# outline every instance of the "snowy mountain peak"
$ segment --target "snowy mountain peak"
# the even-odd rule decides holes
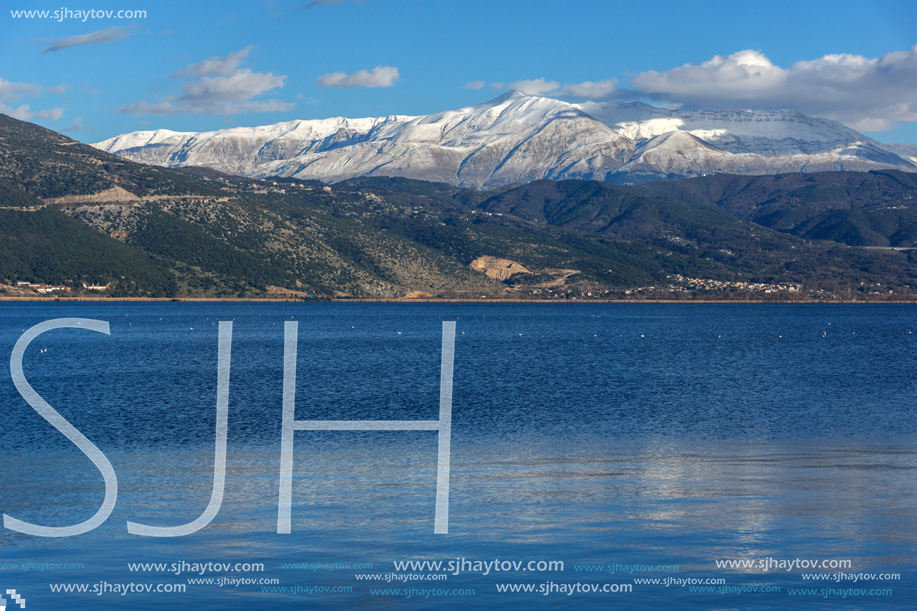
[[[572,104],[561,100],[509,91],[487,102],[428,115],[300,120],[256,127],[236,127],[210,132],[190,133],[161,130],[128,133],[97,143],[96,147],[141,162],[167,166],[197,165],[248,176],[287,176],[334,181],[362,175],[402,176],[474,187],[493,187],[545,178],[581,178],[628,182],[717,172],[755,174],[803,171],[897,169],[917,170],[912,148],[905,145],[883,145],[833,121],[809,117],[791,109],[764,112],[668,109],[637,102]]]

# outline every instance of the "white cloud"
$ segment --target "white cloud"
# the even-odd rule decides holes
[[[586,81],[576,84],[566,84],[558,91],[552,95],[563,98],[572,98],[593,101],[599,101],[613,99],[624,93],[617,86],[618,80],[615,78],[609,78],[602,81]]]
[[[11,102],[18,101],[20,98],[25,97],[38,95],[46,90],[43,86],[19,82],[11,82],[0,78],[0,101]]]
[[[398,68],[387,66],[378,66],[370,70],[361,70],[349,75],[345,73],[332,73],[320,76],[315,80],[319,86],[326,87],[354,88],[359,87],[391,87],[400,77]]]
[[[83,124],[83,116],[79,116],[74,119],[70,125],[60,130],[66,132],[81,131],[86,131],[92,129],[92,127]]]
[[[461,89],[480,90],[487,84],[483,81],[470,81],[460,88],[463,88]]]
[[[64,108],[54,108],[38,111],[32,111],[29,105],[23,104],[15,108],[0,103],[0,112],[4,113],[14,118],[26,121],[30,121],[34,119],[55,120],[60,119],[64,112]]]
[[[159,102],[152,104],[142,100],[134,104],[120,109],[119,110],[120,113],[136,115],[162,115],[177,114],[182,112],[175,104],[170,101]]]
[[[558,89],[559,83],[552,81],[547,81],[543,77],[538,79],[528,80],[522,80],[507,84],[506,89],[514,90],[526,95],[543,95]]]
[[[776,65],[759,50],[744,50],[725,56],[716,56],[697,64],[688,64],[665,71],[646,71],[632,77],[629,88],[621,88],[616,78],[560,85],[544,78],[517,81],[512,83],[494,82],[489,86],[496,91],[514,89],[524,94],[597,101],[616,99],[650,98],[658,103],[699,108],[723,108],[765,110],[794,109],[809,115],[834,119],[860,131],[878,131],[894,128],[898,122],[917,122],[917,46],[909,50],[892,52],[878,58],[849,54],[827,55],[813,60],[799,61],[786,68]]]
[[[864,132],[877,132],[890,130],[896,127],[896,122],[888,119],[874,118],[868,118],[864,119],[847,121],[848,126],[857,131]]]
[[[42,53],[58,51],[67,48],[78,46],[93,44],[99,44],[117,41],[127,37],[131,34],[127,29],[116,26],[85,34],[60,39],[53,41],[51,45],[41,51]]]
[[[490,87],[495,90],[513,90],[526,95],[547,96],[565,98],[574,98],[586,100],[603,100],[612,99],[626,92],[617,87],[618,80],[612,77],[602,81],[586,81],[581,83],[567,84],[562,85],[555,81],[549,81],[542,77],[537,79],[516,81],[511,83],[497,82],[490,83]],[[483,81],[474,82],[484,87]],[[465,88],[471,88],[469,83]]]
[[[255,100],[252,99],[284,86],[285,75],[257,72],[239,66],[250,51],[250,46],[222,57],[213,57],[187,67],[170,76],[187,79],[181,86],[180,90],[156,102],[141,101],[119,110],[123,113],[139,115],[165,115],[182,113],[224,115],[253,112],[287,111],[296,105],[279,100]]]
[[[250,45],[240,50],[232,53],[224,57],[212,57],[178,71],[172,76],[179,77],[198,77],[216,75],[229,75],[236,71],[244,58],[249,54],[253,47]]]
[[[59,107],[43,110],[33,111],[29,104],[21,104],[15,108],[3,102],[15,103],[24,97],[34,97],[46,94],[59,94],[67,90],[67,85],[52,87],[20,82],[11,82],[0,78],[0,112],[21,120],[29,121],[34,119],[57,120],[63,115],[64,109]]]
[[[817,59],[797,62],[786,68],[774,65],[761,51],[744,50],[725,57],[717,56],[699,64],[689,64],[663,72],[651,71],[640,73],[630,81],[641,94],[654,99],[680,102],[700,107],[769,109],[790,108],[809,114],[838,120],[856,129],[878,130],[892,128],[897,121],[917,121],[917,46],[907,51],[897,51],[876,59],[849,54],[827,55]]]
[[[204,77],[190,81],[181,87],[183,95],[176,100],[180,103],[195,106],[209,107],[226,103],[244,103],[251,98],[283,86],[286,77],[269,73],[259,73],[243,68],[226,75]]]
[[[786,79],[786,71],[774,65],[760,51],[744,50],[726,57],[716,56],[700,64],[688,64],[663,72],[649,71],[641,73],[632,78],[632,85],[645,94],[686,102],[722,100],[741,101],[751,101],[783,85]]]

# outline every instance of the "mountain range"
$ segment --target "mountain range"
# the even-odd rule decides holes
[[[169,167],[197,166],[248,177],[287,177],[335,182],[362,176],[396,176],[475,188],[495,188],[542,179],[587,179],[624,184],[712,174],[766,175],[797,172],[866,171],[881,169],[917,170],[917,145],[882,144],[835,121],[811,117],[795,111],[697,111],[660,108],[641,103],[570,103],[556,99],[509,92],[489,102],[423,116],[396,115],[378,118],[299,120],[258,127],[238,127],[209,132],[141,131],[120,135],[95,144],[97,148],[137,162]]]
[[[815,299],[847,297],[878,299],[912,295],[917,271],[917,174],[894,169],[750,176],[721,174],[627,185],[591,180],[541,180],[483,190],[397,177],[363,176],[330,184],[287,178],[247,178],[200,167],[168,168],[135,163],[41,127],[0,114],[0,294],[25,297],[40,291],[101,296],[359,298],[430,297],[560,299],[608,297]]]

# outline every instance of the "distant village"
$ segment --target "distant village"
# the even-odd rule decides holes
[[[34,283],[27,281],[18,281],[13,285],[0,285],[0,292],[16,292],[20,293],[29,291],[40,295],[69,294],[73,292],[73,288],[69,286],[57,285],[52,285],[41,283]],[[110,284],[100,285],[96,285],[83,283],[82,288],[87,291],[103,291],[109,288]]]
[[[16,281],[16,287],[20,289],[30,290],[39,294],[49,294],[57,292],[71,292],[71,287],[50,285],[39,283],[33,283],[25,281]]]

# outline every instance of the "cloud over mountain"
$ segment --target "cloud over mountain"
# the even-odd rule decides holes
[[[603,101],[620,97],[623,92],[617,86],[618,80],[615,78],[607,78],[609,79],[595,82],[591,81],[587,81],[580,83],[565,85],[558,91],[554,95],[561,98],[570,98],[582,100],[597,101]]]
[[[601,81],[586,81],[579,83],[570,83],[562,85],[556,81],[550,81],[543,77],[535,79],[521,80],[509,83],[499,82],[490,83],[491,88],[498,91],[505,90],[513,90],[526,95],[545,95],[556,98],[597,101],[602,101],[632,97],[629,91],[617,87],[618,79],[612,77]],[[469,89],[481,89],[485,86],[485,81],[474,81],[467,84],[462,88]]]
[[[856,129],[878,130],[891,128],[898,121],[917,121],[917,46],[909,50],[892,52],[876,59],[852,54],[826,55],[817,59],[796,62],[786,69],[775,65],[759,50],[743,50],[724,57],[718,55],[699,64],[688,64],[662,72],[654,71],[642,72],[631,79],[632,86],[640,93],[652,99],[681,103],[697,107],[768,109],[791,108],[810,114],[838,120]]]
[[[554,91],[559,87],[559,83],[552,81],[547,81],[544,77],[531,80],[522,80],[510,83],[506,85],[506,89],[513,90],[525,95],[543,95]]]

